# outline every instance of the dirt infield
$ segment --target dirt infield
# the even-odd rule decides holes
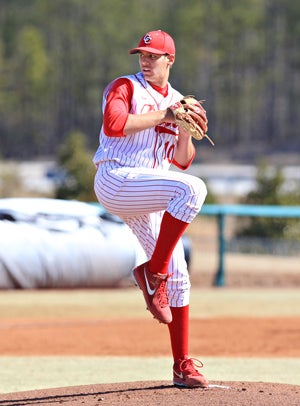
[[[174,388],[169,382],[155,382],[142,382],[96,385],[62,388],[48,390],[27,392],[12,394],[1,396],[0,405],[4,406],[45,405],[88,405],[92,406],[101,405],[131,405],[135,406],[139,405],[143,406],[158,405],[196,405],[215,406],[219,405],[226,406],[244,406],[249,405],[272,406],[288,405],[289,406],[299,406],[300,387],[291,385],[241,382],[217,382],[214,387],[206,389],[195,389],[191,390]]]
[[[150,357],[171,355],[167,328],[157,323],[149,317],[149,320],[138,319],[134,320],[83,320],[37,321],[23,320],[17,323],[13,322],[1,323],[2,331],[0,338],[1,355],[18,356],[42,356],[46,355],[75,356],[105,356],[109,355]],[[191,319],[190,347],[193,354],[202,354],[206,356],[243,357],[300,357],[300,330],[298,317],[275,317],[253,318],[226,317],[218,318],[209,319]]]
[[[146,311],[139,291],[135,289],[75,291],[2,292],[0,299],[0,352],[2,357],[58,356],[62,357],[93,356],[146,357],[170,357],[168,332],[166,327],[155,322]],[[228,289],[220,290],[202,289],[192,291],[193,310],[191,314],[190,341],[191,355],[199,355],[205,364],[205,357],[228,357],[234,359],[239,357],[281,359],[300,359],[300,297],[297,289],[253,290]],[[110,405],[170,405],[194,404],[215,405],[300,405],[300,385],[273,382],[228,381],[225,375],[223,380],[211,380],[212,388],[190,390],[174,388],[170,381],[141,381],[70,386],[0,394],[0,406],[17,405]]]

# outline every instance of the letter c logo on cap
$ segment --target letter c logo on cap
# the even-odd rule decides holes
[[[146,34],[144,37],[144,42],[147,46],[148,45],[150,44],[152,39],[150,35],[151,34]]]

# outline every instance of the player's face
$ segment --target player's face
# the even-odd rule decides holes
[[[169,71],[174,61],[174,55],[163,55],[155,54],[147,52],[140,52],[139,57],[139,62],[141,71],[143,74],[145,79],[149,82],[155,85],[160,87],[164,87],[167,83],[169,75]]]

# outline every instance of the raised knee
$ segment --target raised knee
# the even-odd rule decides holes
[[[198,178],[197,179],[194,192],[194,196],[195,206],[197,210],[200,210],[204,202],[207,195],[207,189],[206,185],[202,179]]]
[[[199,189],[199,194],[200,194],[205,197],[206,197],[207,193],[207,189],[206,185],[202,179],[198,178],[199,186],[198,185]]]
[[[207,189],[206,185],[203,180],[199,178],[195,178],[194,187],[194,195],[196,195],[198,196],[200,200],[204,200],[207,194]]]

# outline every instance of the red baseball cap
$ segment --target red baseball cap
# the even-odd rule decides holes
[[[141,38],[137,48],[134,48],[129,51],[130,54],[134,54],[143,51],[162,55],[164,54],[175,55],[175,45],[173,40],[171,36],[165,32],[160,30],[152,31],[147,33]]]

